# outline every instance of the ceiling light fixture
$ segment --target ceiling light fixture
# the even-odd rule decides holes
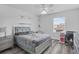
[[[47,13],[51,10],[49,9],[54,5],[52,4],[41,4],[41,14],[49,14]]]
[[[47,14],[47,11],[46,10],[42,10],[41,14]]]
[[[47,8],[45,4],[42,4],[41,6],[42,12],[41,10],[41,14],[47,14]]]

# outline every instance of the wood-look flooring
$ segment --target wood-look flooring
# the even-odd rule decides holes
[[[70,46],[65,46],[65,45],[60,43],[60,42],[56,40],[52,40],[52,46],[47,49],[44,53],[45,54],[72,54],[73,52],[72,53],[72,48],[68,47]],[[26,52],[20,48],[16,46],[12,48],[10,48],[1,52],[0,53],[3,54],[27,54],[27,52]]]

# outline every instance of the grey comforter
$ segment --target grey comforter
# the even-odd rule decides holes
[[[33,52],[35,47],[36,47],[45,41],[51,38],[50,37],[48,34],[35,33],[31,33],[33,34],[23,35],[16,35],[15,37],[17,44],[18,44],[29,49],[29,50],[33,50]]]

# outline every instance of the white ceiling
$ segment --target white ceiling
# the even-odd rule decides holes
[[[9,4],[8,6],[12,7],[23,10],[24,11],[29,12],[35,15],[40,15],[41,11],[40,10],[41,7],[40,4]],[[62,11],[76,8],[79,8],[79,4],[50,4],[52,5],[49,9],[51,10],[47,13],[49,14]]]

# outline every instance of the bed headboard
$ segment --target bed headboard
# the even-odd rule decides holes
[[[31,30],[31,28],[29,27],[15,27],[15,35],[24,34],[28,34]]]

